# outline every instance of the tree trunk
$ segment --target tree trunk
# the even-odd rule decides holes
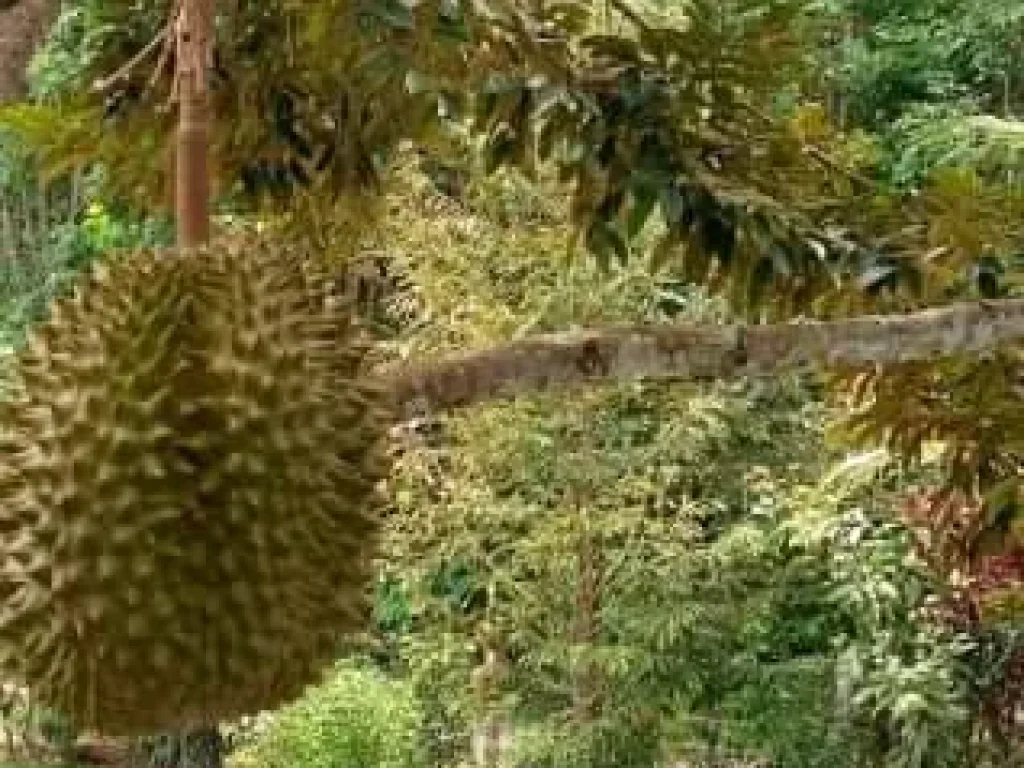
[[[218,728],[214,726],[192,731],[186,734],[180,759],[176,768],[219,768],[223,767],[224,749],[223,739]]]
[[[813,365],[872,365],[925,360],[960,353],[978,354],[991,351],[1003,344],[1024,340],[1024,299],[960,304],[903,315],[865,316],[829,322],[799,322],[771,325],[654,325],[596,329],[538,336],[489,349],[457,355],[384,375],[383,383],[391,389],[398,412],[409,416],[461,407],[550,388],[590,382],[642,378],[698,381],[769,375],[784,370]]]
[[[501,688],[506,672],[504,663],[496,649],[488,646],[485,651],[484,662],[472,672],[472,685],[477,706],[477,721],[473,727],[472,748],[476,765],[480,768],[498,768],[502,765],[512,737],[510,724],[502,709],[500,698]]]
[[[224,741],[217,727],[196,728],[188,733],[167,734],[144,740],[135,747],[130,764],[139,768],[219,768],[223,765],[224,749]]]
[[[177,79],[179,113],[176,155],[176,210],[177,240],[179,247],[186,248],[202,245],[208,240],[210,213],[209,142],[211,120],[207,78],[211,51],[213,27],[213,0],[182,0],[178,42]]]
[[[26,69],[38,45],[42,40],[57,14],[59,3],[55,0],[16,0],[13,4],[0,0],[0,104],[19,100],[24,97],[26,89]]]

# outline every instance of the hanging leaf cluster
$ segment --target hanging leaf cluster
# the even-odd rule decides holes
[[[506,0],[433,0],[425,2],[346,0],[250,2],[220,3],[212,78],[215,111],[214,166],[221,191],[285,203],[306,189],[323,196],[374,187],[402,139],[429,140],[431,133],[469,117],[489,168],[552,169],[571,190],[576,237],[604,264],[631,257],[639,233],[654,219],[664,228],[652,261],[729,296],[735,308],[784,316],[805,311],[853,274],[874,283],[910,259],[892,243],[883,243],[851,213],[863,207],[865,194],[852,186],[846,169],[833,167],[798,124],[773,113],[773,97],[804,75],[801,38],[811,18],[799,0],[713,3],[693,0],[669,24],[615,1],[607,14],[585,1],[529,4]],[[118,190],[132,197],[160,202],[170,189],[172,112],[163,108],[174,67],[173,52],[160,56],[169,3],[140,8],[127,0],[87,1],[94,19],[86,56],[88,81],[103,80],[101,89],[58,114],[34,111],[32,129],[61,161],[103,159]]]
[[[461,15],[447,3],[426,3],[414,11],[401,3],[360,0],[328,0],[314,4],[289,0],[218,3],[216,38],[210,77],[215,118],[212,150],[215,179],[222,193],[236,193],[247,199],[286,201],[305,188],[325,194],[375,186],[388,155],[402,138],[422,136],[425,120],[435,118],[439,106],[432,95],[416,98],[406,84],[417,60],[427,56],[442,71],[462,61],[460,50],[425,45],[435,31],[459,27]],[[168,21],[172,8],[167,0],[143,6],[128,0],[86,1],[90,31],[79,54],[88,64],[79,80],[83,88],[59,110],[33,110],[33,135],[48,149],[54,171],[67,162],[101,161],[110,168],[113,191],[150,206],[165,203],[171,186],[174,110],[169,100],[176,61]]]

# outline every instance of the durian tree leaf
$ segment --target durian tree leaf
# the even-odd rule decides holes
[[[414,30],[414,18],[411,6],[400,0],[377,0],[376,2],[366,3],[364,12],[371,15],[395,29]]]
[[[658,203],[658,191],[655,186],[643,184],[638,184],[631,187],[630,206],[626,224],[626,235],[631,240],[636,238],[648,222]]]
[[[603,269],[610,269],[613,257],[621,264],[626,262],[630,256],[625,239],[617,229],[607,221],[602,219],[595,219],[588,228],[585,241],[589,249],[595,256]]]
[[[216,87],[215,168],[219,188],[239,188],[250,201],[285,206],[309,190],[342,197],[357,189],[377,189],[388,158],[403,139],[420,139],[438,123],[439,111],[435,81],[475,106],[477,132],[484,135],[488,167],[514,166],[532,175],[539,162],[553,163],[561,180],[575,185],[574,223],[585,231],[593,219],[619,216],[587,191],[596,161],[611,192],[627,193],[624,171],[656,168],[665,175],[657,186],[687,188],[686,221],[662,191],[659,206],[680,245],[698,231],[697,246],[716,256],[716,268],[703,271],[712,291],[758,299],[763,305],[743,308],[752,312],[825,313],[849,292],[883,285],[917,294],[935,290],[943,278],[937,265],[899,271],[880,284],[865,253],[909,263],[938,248],[948,248],[961,277],[980,256],[979,244],[991,241],[994,196],[977,193],[977,180],[950,172],[917,200],[879,202],[879,190],[851,191],[858,172],[842,155],[843,142],[813,110],[804,108],[790,121],[772,112],[779,88],[803,73],[804,4],[796,0],[757,0],[741,15],[705,1],[689,4],[686,24],[673,26],[620,3],[609,7],[617,16],[612,35],[592,2],[563,2],[526,6],[517,2],[328,0],[311,11],[307,4],[276,0],[267,3],[220,10],[217,51],[222,77]],[[103,120],[82,121],[64,147],[105,162],[122,192],[156,204],[171,186],[163,148],[171,124],[151,109],[166,94],[169,78],[158,78],[157,89],[139,98],[149,74],[143,66],[129,76]],[[142,49],[162,25],[167,2],[142,7],[128,0],[111,0],[103,8],[104,23],[88,44],[86,82],[119,69],[126,51]],[[769,291],[744,292],[763,254],[736,244],[753,220],[772,220],[765,236],[790,257],[788,270],[776,270]],[[877,231],[892,232],[896,218],[924,225],[881,243]],[[296,94],[286,121],[274,107],[274,94]],[[624,224],[628,244],[637,234],[647,201]],[[978,287],[986,296],[998,290],[988,269],[980,269]],[[978,203],[973,208],[955,205],[966,189]]]

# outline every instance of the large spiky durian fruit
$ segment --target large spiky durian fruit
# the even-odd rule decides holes
[[[298,693],[336,652],[339,635],[361,626],[375,537],[376,485],[387,468],[381,441],[387,424],[383,395],[360,377],[365,355],[349,306],[326,296],[328,282],[298,254],[250,240],[187,254],[144,252],[119,259],[96,270],[72,297],[57,302],[17,362],[17,395],[0,412],[0,672],[25,682],[38,699],[73,716],[77,724],[118,736],[210,723],[267,708]]]

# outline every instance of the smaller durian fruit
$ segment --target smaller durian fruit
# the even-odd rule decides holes
[[[378,526],[378,484],[388,470],[383,440],[387,426],[386,397],[363,376],[367,349],[348,304],[327,300],[329,278],[300,254],[250,238],[182,254],[147,250],[101,264],[72,296],[58,301],[16,360],[15,394],[0,409],[0,672],[29,686],[34,698],[71,716],[78,726],[117,735],[142,734],[207,724],[272,708],[313,682],[336,651],[339,637],[362,627]]]

